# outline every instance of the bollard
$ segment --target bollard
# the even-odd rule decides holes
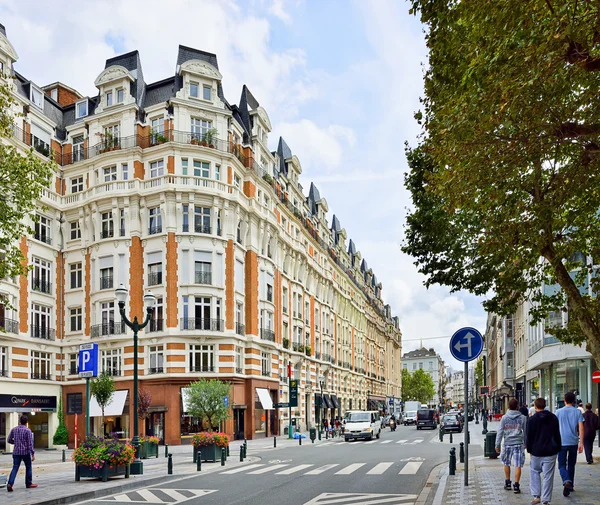
[[[64,448],[62,451],[62,462],[65,462],[66,460],[66,453]]]
[[[165,458],[169,457],[168,456],[168,444],[165,444]]]
[[[228,444],[226,450],[227,451],[226,454],[227,457],[231,456],[230,455],[230,448]]]
[[[449,475],[455,475],[456,465],[456,458],[455,449],[454,447],[450,449],[449,468]]]
[[[243,450],[241,445],[240,448],[240,462],[243,462]]]
[[[272,447],[276,448],[277,446],[276,436],[274,436],[273,439],[274,446]]]
[[[243,457],[244,459],[247,458],[247,449],[245,445],[242,445]]]
[[[453,443],[453,435],[454,434],[450,433],[450,443]]]
[[[439,438],[440,442],[443,442],[444,432],[444,431],[441,427],[439,430]]]
[[[299,434],[299,439],[298,437],[299,443],[300,447],[302,444],[302,437],[300,433]]]
[[[465,459],[465,453],[464,446],[464,442],[461,442],[460,444],[459,455],[459,459],[460,463],[464,463]]]
[[[171,475],[173,474],[173,469],[172,454],[168,454],[168,474]]]
[[[327,429],[325,431],[325,438],[328,439],[329,437],[329,433]]]
[[[200,451],[199,450],[197,458],[196,463],[197,468],[196,469],[197,471],[201,471],[201,462],[202,460]]]
[[[318,439],[320,442],[321,438],[322,433],[320,429],[318,432]]]
[[[225,448],[221,448],[221,466],[225,466]]]
[[[195,447],[193,449],[193,463],[196,463],[197,459],[198,449],[199,448]]]

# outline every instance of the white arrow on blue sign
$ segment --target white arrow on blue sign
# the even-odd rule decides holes
[[[466,327],[460,329],[453,334],[450,341],[450,352],[455,359],[462,362],[468,362],[477,358],[481,353],[483,349],[483,337],[479,331],[470,327]]]

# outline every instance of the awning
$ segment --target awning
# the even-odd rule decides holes
[[[340,404],[338,399],[337,396],[333,395],[331,395],[330,399],[333,404],[333,408],[338,409],[340,408]]]
[[[323,394],[323,407],[329,409],[336,408],[334,407],[329,394]]]
[[[123,415],[124,406],[128,395],[128,390],[118,390],[113,393],[111,402],[105,407],[104,416],[118,416]],[[93,395],[90,399],[90,417],[102,417],[102,411],[95,398]]]
[[[258,395],[260,402],[261,403],[264,410],[270,410],[274,409],[272,400],[268,389],[260,388],[256,388],[256,391]]]
[[[318,408],[322,408],[324,407],[322,403],[322,401],[321,394],[315,393],[314,397],[315,407]]]

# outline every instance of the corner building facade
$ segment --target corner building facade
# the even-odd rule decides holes
[[[98,342],[100,370],[114,375],[118,395],[106,418],[105,430],[129,438],[133,432],[133,351],[131,331],[121,323],[114,291],[121,282],[129,289],[128,317],[144,317],[143,294],[150,289],[158,298],[151,322],[139,335],[139,386],[153,395],[149,419],[140,422],[140,433],[152,433],[168,444],[189,443],[191,434],[201,429],[187,413],[181,390],[200,377],[231,382],[229,401],[232,415],[222,428],[234,438],[252,438],[283,434],[289,422],[287,409],[269,409],[269,404],[288,401],[287,363],[300,383],[298,407],[292,409],[295,424],[302,430],[348,409],[367,408],[367,399],[400,396],[401,336],[399,321],[381,299],[382,286],[335,217],[327,224],[327,203],[312,184],[307,198],[300,183],[301,164],[281,137],[275,152],[267,149],[271,127],[267,113],[244,85],[238,105],[232,105],[224,98],[216,55],[179,45],[175,75],[153,84],[145,83],[138,51],[109,59],[95,81],[99,95],[88,98],[60,83],[39,87],[13,69],[17,55],[2,29],[0,36],[0,55],[5,73],[12,77],[17,110],[26,114],[16,119],[12,146],[54,158],[59,166],[54,181],[41,200],[33,236],[23,238],[20,247],[32,268],[27,277],[0,282],[0,290],[16,309],[2,308],[6,333],[0,336],[1,397],[29,392],[55,399],[42,415],[48,447],[57,424],[56,397],[62,396],[72,443],[77,405],[85,412],[85,384],[77,375],[77,353],[81,343]],[[10,411],[1,411],[0,435],[9,430],[21,410],[19,404]],[[100,420],[93,417],[93,430],[101,433]],[[79,415],[80,438],[85,420]]]

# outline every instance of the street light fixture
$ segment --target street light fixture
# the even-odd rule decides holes
[[[143,475],[143,463],[139,458],[139,444],[140,446],[138,423],[137,415],[138,411],[138,331],[146,327],[150,321],[152,316],[152,312],[156,302],[156,297],[148,290],[146,294],[143,298],[146,311],[146,317],[144,322],[140,324],[136,315],[131,323],[127,317],[125,310],[125,305],[128,295],[128,289],[121,283],[115,291],[115,295],[117,300],[121,317],[126,326],[133,330],[134,360],[134,374],[133,378],[134,386],[134,408],[133,412],[134,420],[134,435],[132,440],[132,444],[135,450],[135,460],[130,467],[130,473],[133,475]]]
[[[320,374],[318,377],[320,387],[321,397],[320,413],[319,418],[319,424],[321,425],[318,430],[320,430],[323,424],[323,390],[325,383],[325,379],[324,375]]]

